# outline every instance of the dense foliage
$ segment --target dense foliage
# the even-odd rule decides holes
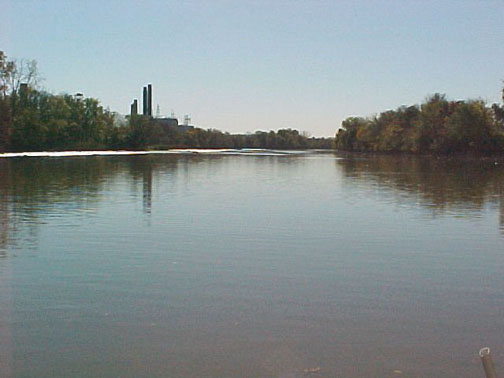
[[[187,131],[182,128],[163,128],[151,117],[137,116],[128,117],[127,122],[119,122],[119,116],[103,108],[97,99],[70,95],[54,95],[37,89],[38,72],[36,61],[8,61],[4,53],[0,50],[0,151],[80,150],[103,149],[189,148],[274,148],[287,149],[332,148],[333,138],[312,138],[290,129],[243,135],[233,135],[212,129],[206,130],[195,128]]]
[[[124,143],[128,148],[143,148],[147,147],[159,149],[176,148],[233,148],[237,149],[244,148],[283,149],[333,149],[334,138],[315,138],[291,129],[281,129],[277,131],[258,131],[252,134],[232,134],[214,129],[207,129],[195,128],[188,130],[173,128],[164,128],[153,119],[141,116],[134,116],[130,118]]]
[[[147,139],[147,145],[153,146],[157,148],[235,148],[233,149],[248,148],[279,149],[333,149],[334,138],[317,138],[302,134],[296,130],[290,129],[281,129],[277,131],[259,131],[249,134],[232,134],[214,129],[207,129],[195,128],[186,132],[178,132],[175,130],[164,132],[154,124],[146,129],[150,131],[151,139]]]
[[[398,152],[440,154],[469,153],[488,155],[504,153],[504,108],[496,104],[489,108],[480,100],[460,101],[448,101],[444,95],[435,94],[420,106],[401,107],[394,111],[390,110],[371,118],[350,117],[342,122],[342,128],[337,132],[335,144],[337,149],[349,151],[382,152]]]
[[[55,95],[35,89],[38,75],[35,61],[7,61],[5,55],[0,50],[0,150],[17,151],[29,151],[46,150],[104,148],[113,143],[117,133],[114,126],[114,116],[110,111],[105,111],[96,99],[67,95]]]

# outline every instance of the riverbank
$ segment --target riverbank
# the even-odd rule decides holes
[[[261,149],[248,148],[242,149],[189,149],[144,150],[101,150],[79,151],[51,151],[29,152],[18,152],[0,153],[0,158],[40,157],[51,157],[106,156],[144,155],[159,155],[182,154],[224,155],[239,155],[280,156],[323,153],[332,152],[332,150],[315,149],[303,150],[283,150]]]

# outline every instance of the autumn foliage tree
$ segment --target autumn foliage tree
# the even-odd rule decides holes
[[[504,109],[500,106],[495,104],[488,108],[482,100],[456,101],[448,101],[444,95],[434,94],[419,106],[402,107],[384,112],[372,118],[358,118],[352,117],[343,121],[341,129],[337,133],[335,143],[337,149],[349,151],[378,152],[397,152],[439,154],[469,153],[481,155],[504,154]]]

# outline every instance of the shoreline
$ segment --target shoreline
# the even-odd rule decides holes
[[[314,149],[294,150],[283,150],[255,148],[233,149],[209,149],[185,148],[183,149],[149,150],[79,150],[57,151],[33,151],[0,153],[0,158],[39,157],[75,157],[98,156],[116,156],[139,155],[183,155],[204,154],[208,155],[212,154],[227,155],[243,155],[256,156],[260,155],[275,156],[279,156],[298,155],[308,153],[320,153],[333,152],[333,150]]]

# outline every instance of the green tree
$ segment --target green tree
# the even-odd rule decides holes
[[[9,90],[10,77],[14,68],[14,61],[8,61],[4,52],[0,50],[0,151],[4,151],[8,149],[10,145],[10,139],[12,131],[12,119],[10,99],[8,94]]]
[[[151,131],[152,121],[147,117],[139,115],[134,115],[130,117],[129,129],[126,138],[126,143],[129,148],[140,149],[146,148],[151,137]]]
[[[469,151],[479,153],[495,153],[499,151],[500,138],[499,131],[493,119],[491,110],[481,101],[468,101],[470,102],[457,104],[447,123],[448,137],[450,151],[461,152]]]

